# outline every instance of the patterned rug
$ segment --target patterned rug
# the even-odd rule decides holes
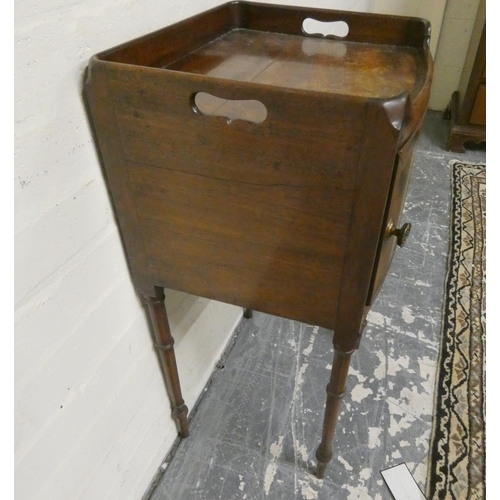
[[[440,357],[437,374],[433,429],[431,439],[427,485],[427,499],[432,500],[483,500],[485,496],[485,302],[486,271],[485,246],[486,173],[484,165],[466,164],[455,161],[451,163],[452,173],[452,200],[450,252],[446,282]]]

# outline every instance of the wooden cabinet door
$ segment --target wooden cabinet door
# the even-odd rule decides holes
[[[389,270],[394,254],[396,248],[397,240],[396,236],[390,236],[386,233],[390,224],[397,228],[404,222],[401,219],[413,162],[414,151],[418,136],[418,131],[406,143],[399,151],[396,160],[397,165],[391,187],[386,215],[384,221],[377,259],[375,265],[375,269],[367,305],[372,304],[376,297]]]

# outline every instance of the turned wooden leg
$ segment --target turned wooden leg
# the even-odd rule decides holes
[[[316,457],[318,461],[317,470],[316,474],[319,479],[323,479],[328,464],[332,458],[332,441],[341,408],[342,400],[345,389],[351,356],[354,350],[348,351],[341,351],[335,347],[330,380],[326,390],[327,396],[323,429],[322,440],[316,452]]]
[[[174,340],[171,334],[168,322],[167,315],[164,303],[165,296],[162,288],[155,287],[156,297],[144,296],[145,301],[148,307],[151,320],[153,327],[156,347],[162,364],[166,385],[172,408],[172,415],[178,426],[180,437],[188,437],[189,433],[187,417],[188,409],[183,400],[181,390],[177,367],[174,350]]]
[[[248,308],[245,308],[243,314],[244,318],[248,319],[252,318],[253,314],[253,310]]]

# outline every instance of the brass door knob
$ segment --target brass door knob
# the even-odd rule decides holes
[[[397,240],[397,246],[403,247],[408,239],[411,229],[411,223],[404,223],[400,228],[396,228],[393,221],[391,220],[388,225],[386,232],[387,237],[396,236]]]

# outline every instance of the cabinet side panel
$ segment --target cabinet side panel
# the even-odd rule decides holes
[[[85,96],[92,120],[100,157],[120,229],[121,236],[123,240],[129,266],[136,287],[154,295],[154,289],[150,286],[152,282],[148,271],[147,256],[138,224],[133,197],[123,159],[121,143],[118,130],[113,102],[111,95],[106,64],[93,58],[89,66],[85,86]]]
[[[419,49],[423,47],[430,35],[430,25],[428,21],[420,18],[379,14],[371,14],[348,11],[341,11],[303,7],[272,5],[266,4],[262,5],[242,2],[241,27],[262,31],[308,36],[302,29],[302,22],[309,17],[322,22],[345,21],[349,27],[349,32],[342,40],[390,45],[409,46]]]
[[[111,77],[118,126],[134,200],[134,208],[145,243],[149,268],[161,285],[331,328],[340,291],[342,270],[348,240],[359,148],[364,126],[365,105],[363,101],[327,95],[293,91],[165,71],[117,73]],[[192,100],[196,92],[205,92],[227,99],[258,100],[267,108],[267,119],[259,124],[202,114],[193,109]]]
[[[340,192],[336,199],[339,207],[331,207],[331,189],[314,186],[261,186],[212,178],[129,163],[129,171],[150,264],[162,279],[165,286],[230,303],[241,304],[254,309],[288,317],[298,317],[305,321],[319,321],[312,313],[311,303],[324,312],[323,323],[330,324],[333,319],[331,309],[341,275],[338,263],[343,254],[332,242],[345,240],[346,232],[340,216],[349,216],[344,207],[350,202],[349,192]]]
[[[334,342],[342,351],[357,348],[367,307],[370,286],[376,263],[377,251],[379,246],[390,187],[394,169],[397,146],[401,131],[399,126],[404,120],[408,97],[401,96],[385,103],[380,102],[372,102],[368,109],[366,120],[366,126],[360,146],[360,156],[357,165],[356,190],[354,196],[349,232],[349,238],[343,270],[342,288],[337,309]]]

